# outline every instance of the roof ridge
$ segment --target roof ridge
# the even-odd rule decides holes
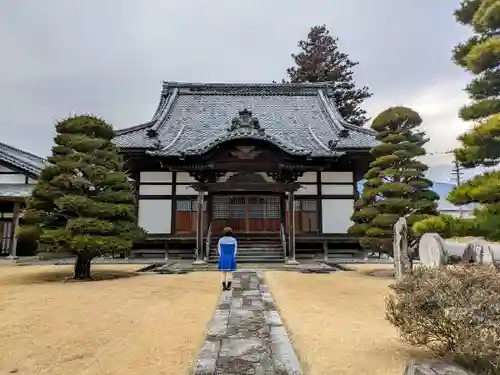
[[[264,95],[316,95],[316,91],[321,88],[329,87],[327,83],[215,83],[201,83],[179,82],[173,82],[163,81],[163,92],[166,90],[171,90],[175,88],[179,90],[184,94],[191,94],[202,93],[206,95],[213,93],[219,93],[222,95],[230,95],[228,94],[239,95],[257,94]]]
[[[37,175],[41,172],[41,167],[33,164],[34,163],[24,160],[20,159],[14,155],[7,153],[3,150],[0,150],[0,160],[4,162],[20,169],[24,171],[29,173],[33,173]]]
[[[338,112],[336,108],[331,101],[332,100],[328,100],[323,91],[323,89],[318,89],[317,94],[320,100],[320,102],[322,106],[325,110],[330,120],[329,123],[336,129],[331,129],[338,132],[342,130],[343,130],[343,125],[342,123],[337,120],[339,120],[338,116]]]
[[[162,106],[161,113],[155,114],[154,119],[154,124],[148,131],[148,137],[155,137],[165,121],[167,119],[170,112],[179,95],[179,88],[173,86],[173,90],[169,93],[164,106]],[[166,88],[170,90],[170,86]],[[163,96],[163,90],[162,93]]]
[[[351,129],[349,130],[359,131],[359,132],[371,135],[376,135],[377,133],[375,130],[368,128],[363,127],[348,123],[346,123],[345,122],[344,127]]]
[[[155,122],[152,121],[150,121],[145,123],[124,128],[115,130],[115,135],[117,136],[119,135],[123,135],[134,131],[143,129],[149,127]]]
[[[332,100],[327,100],[327,96],[326,96],[322,89],[318,89],[318,94],[320,98],[323,105],[324,105],[327,112],[331,118],[333,123],[337,122],[344,128],[349,130],[358,131],[365,134],[376,135],[377,133],[376,131],[349,123],[342,115],[335,104]]]
[[[19,152],[23,154],[28,155],[37,159],[41,162],[45,161],[45,159],[39,156],[29,152],[13,146],[7,144],[3,142],[0,142],[0,146],[6,147],[7,148],[13,151]]]
[[[310,83],[312,82],[290,83],[275,83],[257,82],[253,83],[237,82],[190,82],[168,81],[163,81],[163,87],[167,86],[169,88],[182,88],[209,87],[256,87],[254,88],[263,87],[298,87],[321,88],[325,88],[325,86],[333,86],[328,82],[318,82]]]

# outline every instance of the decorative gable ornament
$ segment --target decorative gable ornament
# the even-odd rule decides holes
[[[257,156],[261,154],[261,151],[256,149],[254,146],[239,146],[233,151],[231,151],[231,155],[239,159],[244,160],[254,160]]]
[[[231,132],[245,129],[256,130],[260,133],[264,133],[264,129],[261,127],[259,122],[257,118],[252,116],[252,112],[247,109],[243,109],[245,110],[239,111],[239,116],[232,119],[232,124],[227,130]]]

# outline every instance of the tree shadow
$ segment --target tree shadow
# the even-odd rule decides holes
[[[91,279],[80,280],[73,278],[74,274],[73,267],[63,266],[54,266],[54,268],[48,269],[41,269],[37,272],[22,274],[14,274],[10,277],[9,284],[33,284],[56,283],[81,283],[105,281],[130,278],[142,275],[135,270],[103,269],[98,269],[92,270],[92,275]]]
[[[364,275],[369,276],[380,278],[389,279],[395,279],[395,273],[394,269],[380,268],[382,269],[374,269],[367,271],[361,271],[360,273]]]

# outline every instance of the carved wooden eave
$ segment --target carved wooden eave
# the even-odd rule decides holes
[[[266,182],[262,183],[256,182],[251,183],[247,182],[242,182],[236,183],[227,181],[229,182],[218,182],[196,183],[189,185],[197,191],[218,192],[239,192],[237,191],[247,192],[251,191],[256,192],[272,192],[276,193],[293,191],[297,191],[301,186],[301,184],[297,182],[290,183],[276,182]]]

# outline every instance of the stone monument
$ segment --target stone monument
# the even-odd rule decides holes
[[[420,260],[424,265],[432,267],[439,267],[445,265],[447,262],[447,252],[445,251],[444,244],[443,240],[439,234],[435,233],[426,233],[420,238],[419,245],[419,254]]]
[[[466,263],[472,263],[479,264],[490,265],[494,263],[494,257],[493,252],[491,248],[490,243],[482,239],[475,239],[466,246],[462,255],[462,261]]]
[[[410,257],[408,249],[408,231],[406,219],[404,217],[400,217],[394,226],[393,243],[393,255],[395,271],[395,276],[397,281],[400,281],[404,275],[410,268]]]

